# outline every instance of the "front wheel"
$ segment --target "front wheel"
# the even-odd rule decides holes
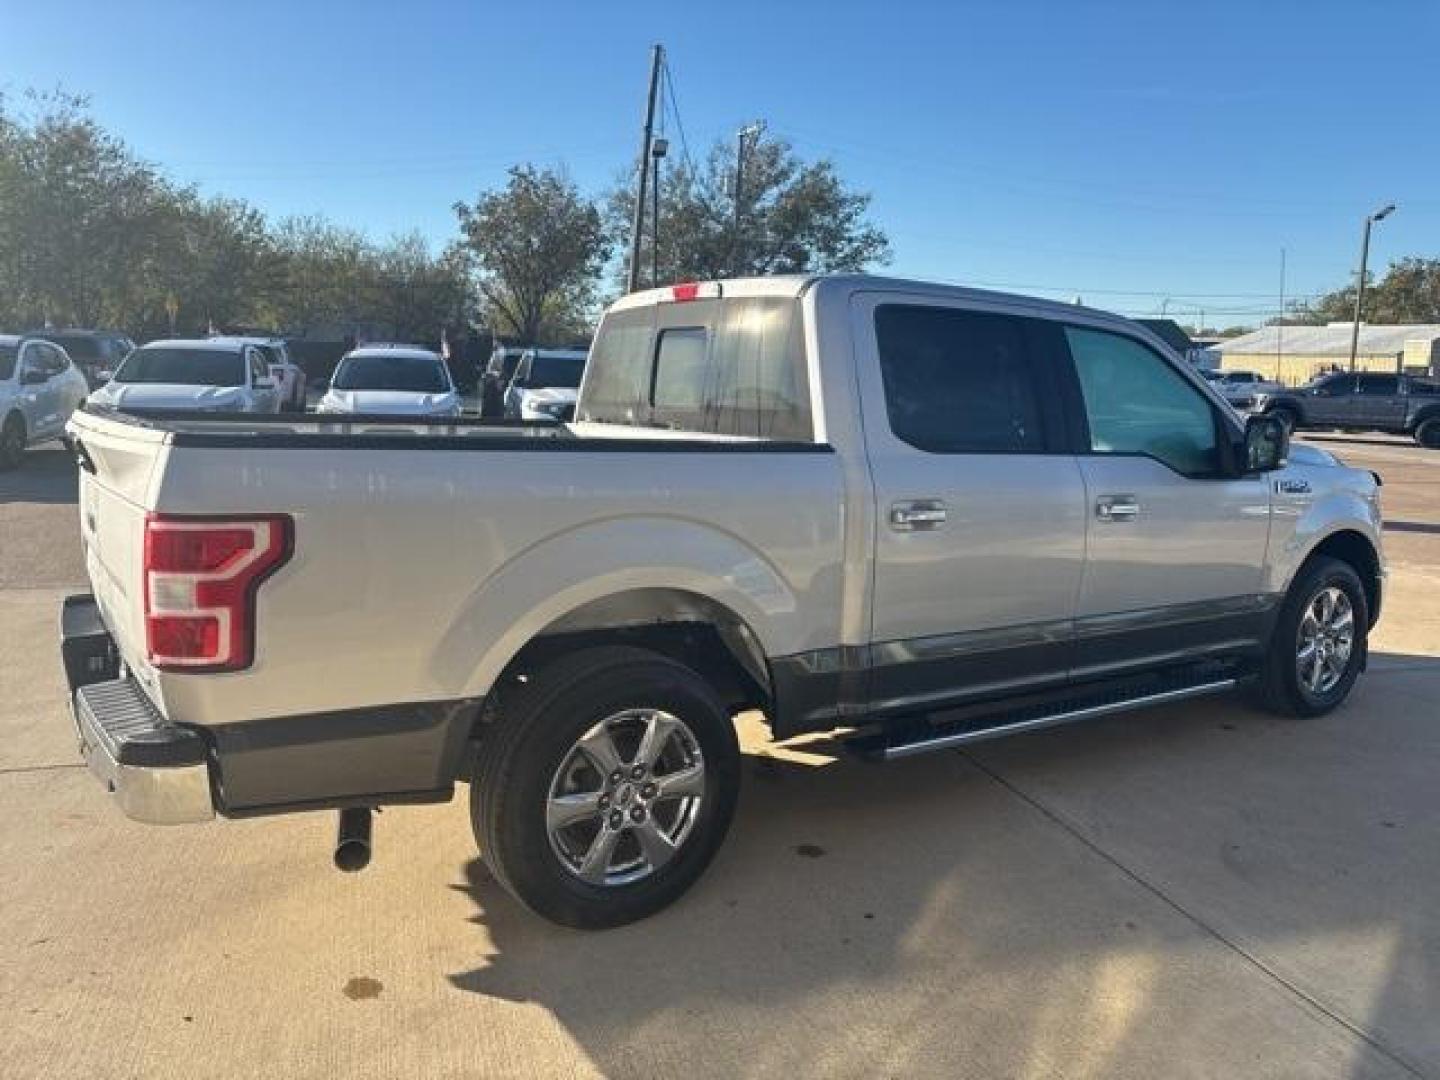
[[[1366,594],[1356,571],[1348,563],[1322,556],[1304,567],[1285,598],[1274,630],[1262,677],[1261,692],[1263,704],[1281,714],[1308,717],[1326,714],[1342,703],[1349,694],[1365,662],[1370,621]]]
[[[471,790],[472,825],[485,862],[497,879],[527,907],[559,924],[590,929],[619,926],[646,917],[677,899],[703,873],[729,828],[739,789],[740,753],[732,719],[709,685],[689,668],[660,655],[633,648],[600,648],[581,651],[546,665],[502,699],[496,728],[483,741]]]
[[[1278,407],[1267,413],[1282,424],[1288,436],[1293,433],[1298,425],[1298,415],[1291,409],[1284,407]]]
[[[1423,421],[1415,430],[1414,439],[1420,446],[1432,449],[1440,449],[1440,416]]]

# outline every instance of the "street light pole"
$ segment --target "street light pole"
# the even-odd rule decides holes
[[[1395,210],[1395,204],[1387,204],[1385,207],[1365,218],[1352,327],[1349,370],[1353,374],[1357,369],[1358,337],[1363,305],[1371,231],[1373,224],[1382,220]]]

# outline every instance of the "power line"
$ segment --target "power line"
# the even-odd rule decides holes
[[[688,144],[676,97],[673,76],[668,60],[668,54],[663,61],[663,68],[665,92],[669,102],[669,108],[674,117],[681,146],[682,156],[688,169],[692,176],[697,172],[689,151]]]

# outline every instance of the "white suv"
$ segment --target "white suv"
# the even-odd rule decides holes
[[[87,381],[62,347],[47,341],[0,334],[0,469],[12,468],[19,464],[27,446],[60,436],[70,415],[85,399],[88,389]]]

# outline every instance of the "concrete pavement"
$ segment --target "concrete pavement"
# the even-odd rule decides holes
[[[773,747],[746,721],[747,777],[735,828],[711,871],[679,905],[642,924],[598,935],[559,930],[519,910],[475,860],[463,794],[450,806],[388,809],[376,822],[376,862],[363,874],[342,877],[329,866],[332,814],[156,830],[125,821],[76,762],[54,646],[55,604],[80,571],[64,466],[37,458],[0,482],[0,641],[0,1046],[3,1077],[452,1076],[1440,1077],[1440,784],[1440,474],[1418,449],[1328,444],[1357,465],[1378,453],[1389,516],[1418,527],[1389,537],[1393,578],[1372,667],[1346,709],[1316,722],[1280,721],[1227,700],[1177,706],[884,766],[855,763],[822,739]]]

